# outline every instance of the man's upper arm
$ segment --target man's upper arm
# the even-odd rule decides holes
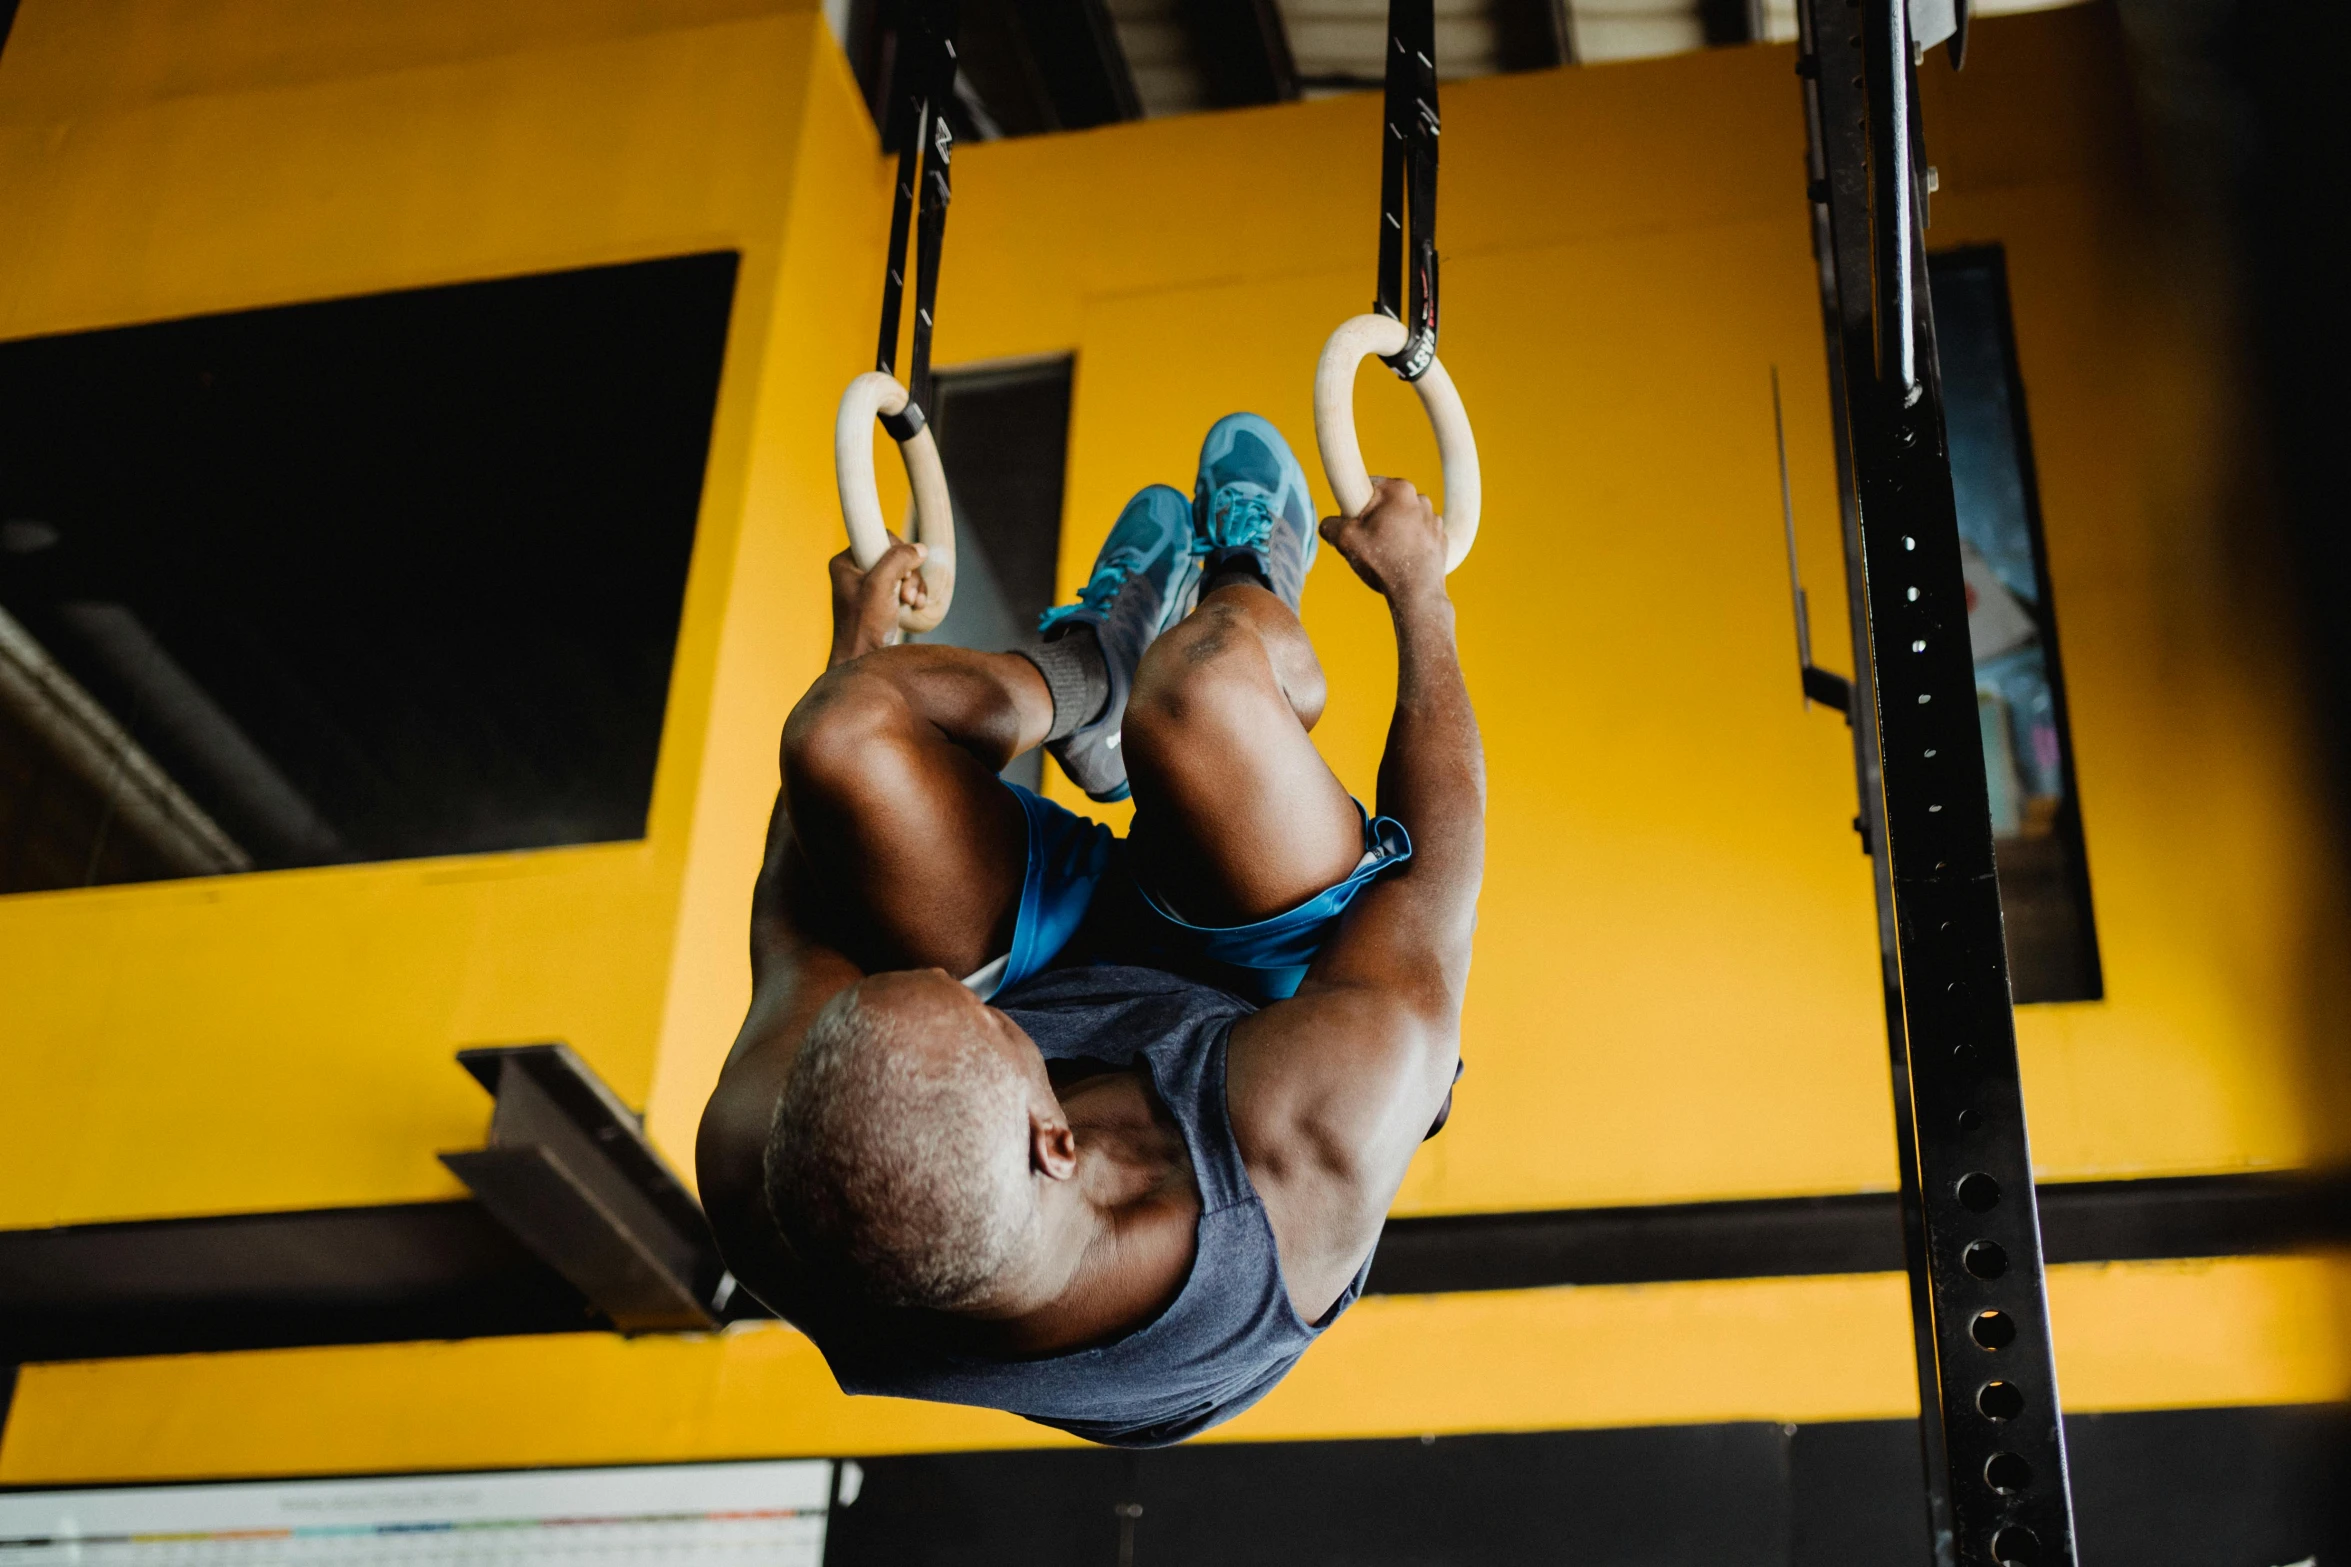
[[[1259,1092],[1289,1120],[1304,1117],[1320,1136],[1409,1158],[1449,1089],[1458,1054],[1459,1016],[1468,967],[1470,919],[1450,920],[1444,902],[1413,882],[1415,866],[1409,861],[1357,895],[1294,997],[1268,1008],[1235,1030],[1243,1055],[1262,1056],[1246,1068],[1253,1101]],[[1392,1119],[1420,1124],[1393,1150],[1382,1136]]]
[[[1388,1206],[1449,1089],[1458,1057],[1460,988],[1467,975],[1466,931],[1457,954],[1427,922],[1428,910],[1408,886],[1409,866],[1360,893],[1297,994],[1235,1024],[1228,1061],[1228,1105],[1246,1165],[1272,1222],[1286,1277],[1303,1313],[1334,1301],[1375,1241]]]
[[[1315,988],[1369,989],[1441,1030],[1456,1029],[1467,980],[1475,921],[1475,882],[1464,895],[1457,876],[1418,853],[1359,893],[1311,967],[1300,996]]]
[[[1235,1026],[1230,1100],[1237,1133],[1274,1227],[1292,1292],[1304,1310],[1334,1298],[1370,1246],[1412,1154],[1443,1102],[1458,1057],[1459,1023],[1484,855],[1484,761],[1476,721],[1459,661],[1453,607],[1443,590],[1444,539],[1433,507],[1400,481],[1382,481],[1377,502],[1358,517],[1330,519],[1322,531],[1360,576],[1388,600],[1399,648],[1396,703],[1379,772],[1379,806],[1414,836],[1415,856],[1358,895],[1293,998]]]
[[[794,910],[805,877],[779,803],[764,865],[754,892],[751,932],[752,1002],[698,1128],[696,1159],[701,1200],[733,1270],[772,1306],[788,1263],[767,1213],[764,1191],[764,1153],[776,1106],[809,1025],[828,1000],[862,977],[862,972],[836,949],[810,938]]]

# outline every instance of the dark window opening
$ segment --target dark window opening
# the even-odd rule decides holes
[[[929,640],[987,651],[1005,651],[1034,641],[1038,618],[1053,604],[1060,536],[1071,385],[1071,361],[1058,361],[942,374],[936,382],[934,419],[957,525],[957,582],[950,612]],[[1033,789],[1041,787],[1042,751],[1032,750],[1010,764],[1004,775]]]
[[[733,292],[736,256],[720,253],[291,306],[0,344],[0,892],[632,839],[644,834]]]
[[[1969,619],[2013,998],[2018,1003],[2099,999],[2102,985],[2053,603],[2002,251],[1988,246],[1937,255],[1930,263],[1936,333],[1969,606]]]

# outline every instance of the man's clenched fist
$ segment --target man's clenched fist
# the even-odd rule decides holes
[[[870,570],[861,571],[846,548],[827,562],[832,588],[833,640],[827,668],[837,666],[895,641],[900,607],[921,608],[929,596],[918,570],[928,555],[927,545],[906,543],[892,534],[891,546]]]
[[[1359,517],[1329,517],[1320,524],[1321,535],[1341,554],[1364,582],[1392,602],[1432,591],[1441,592],[1445,574],[1446,538],[1433,504],[1403,478],[1374,479],[1374,500]]]

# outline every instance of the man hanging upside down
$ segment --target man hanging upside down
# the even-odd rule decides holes
[[[740,1284],[811,1335],[845,1391],[993,1406],[1108,1444],[1167,1445],[1229,1418],[1261,1398],[1361,1291],[1384,1216],[1417,1145],[1448,1113],[1483,855],[1483,752],[1457,656],[1439,521],[1409,483],[1387,480],[1362,518],[1326,520],[1320,532],[1391,609],[1400,659],[1397,697],[1372,817],[1342,787],[1308,738],[1325,704],[1324,676],[1296,613],[1317,540],[1304,473],[1269,422],[1234,414],[1209,432],[1193,499],[1156,485],[1127,504],[1076,603],[1050,612],[1042,645],[1015,655],[881,643],[918,588],[919,549],[898,544],[867,573],[835,559],[833,659],[785,725],[782,790],[752,908],[754,1001],[700,1129],[699,1184],[723,1251]],[[1136,801],[1127,839],[999,779],[999,768],[1042,741],[1093,799]]]

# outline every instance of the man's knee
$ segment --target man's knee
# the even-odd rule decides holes
[[[895,742],[906,737],[908,715],[904,697],[894,684],[849,664],[827,673],[806,693],[787,719],[781,742],[781,760],[788,796],[803,799],[813,795],[854,797],[869,785],[875,770],[893,765]]]
[[[1213,601],[1159,637],[1140,665],[1128,708],[1127,727],[1245,732],[1249,725],[1285,714],[1311,726],[1323,706],[1324,684],[1320,668],[1303,636],[1268,636],[1266,627],[1243,607]]]
[[[1156,639],[1138,668],[1125,722],[1128,729],[1182,727],[1226,713],[1238,704],[1261,703],[1271,681],[1264,650],[1246,621],[1222,606],[1210,603]]]

